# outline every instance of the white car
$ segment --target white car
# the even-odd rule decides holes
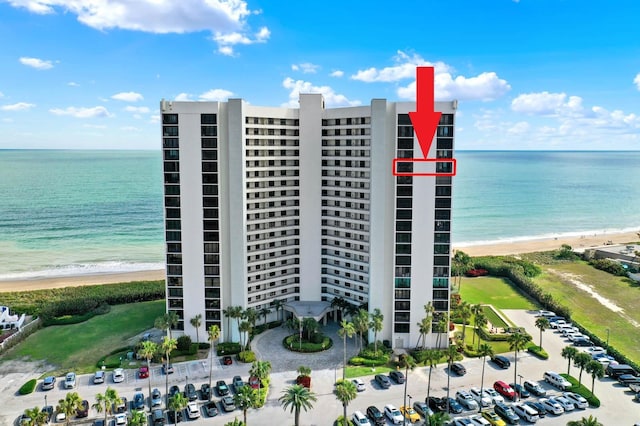
[[[573,392],[565,392],[561,395],[564,397],[574,404],[576,408],[582,409],[586,409],[589,405],[587,400],[585,398],[578,394]]]
[[[454,426],[470,426],[474,424],[471,419],[467,418],[458,418],[454,420],[453,425]]]
[[[128,423],[128,421],[126,413],[115,414],[115,424],[118,425],[127,425]]]
[[[97,370],[99,371],[96,371],[93,379],[93,383],[96,384],[104,383],[105,376],[105,372],[101,370]]]
[[[122,368],[117,368],[113,370],[113,382],[115,383],[119,383],[123,382],[125,378],[124,371]]]
[[[473,425],[482,426],[491,426],[491,423],[486,419],[480,415],[476,415],[471,417],[470,418],[470,419]]]
[[[562,406],[556,401],[552,398],[541,398],[538,402],[543,405],[543,406],[547,412],[557,415],[563,414],[564,410]]]
[[[591,347],[582,348],[581,350],[587,353],[593,357],[596,355],[602,354],[606,354],[606,350],[603,348],[599,346],[589,346]]]
[[[480,388],[474,387],[470,388],[470,393],[477,402],[484,408],[489,407],[492,405],[493,401],[491,397],[486,391],[487,390],[483,388],[482,395],[481,394]]]
[[[567,336],[569,340],[573,342],[574,341],[578,339],[586,338],[588,337],[579,332],[570,334]]]
[[[66,420],[66,414],[63,412],[57,412],[55,418],[55,422],[60,423],[65,422]]]
[[[575,406],[573,402],[572,402],[567,398],[563,396],[559,396],[552,398],[554,399],[559,403],[561,404],[565,412],[572,411],[575,409]]]
[[[470,410],[478,410],[479,407],[477,402],[475,401],[473,397],[469,392],[462,390],[456,392],[456,399],[465,409]]]
[[[484,393],[485,392],[492,398],[493,404],[497,403],[501,403],[505,402],[503,396],[498,393],[498,392],[491,388],[484,389]]]
[[[352,382],[356,387],[357,391],[360,392],[364,391],[366,389],[364,381],[362,379],[356,378],[357,379],[353,379]]]
[[[187,415],[189,419],[195,419],[200,417],[200,413],[198,405],[196,402],[189,402],[187,406]]]
[[[72,389],[76,387],[76,375],[74,372],[70,372],[66,374],[64,385],[65,389]]]
[[[387,404],[384,408],[384,413],[387,418],[394,424],[401,424],[404,422],[404,418],[400,412],[395,406],[391,404]]]
[[[371,423],[369,419],[360,411],[355,411],[352,416],[352,422],[357,426],[371,426]]]

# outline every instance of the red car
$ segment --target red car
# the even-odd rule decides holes
[[[259,389],[261,386],[260,380],[256,377],[255,376],[251,376],[248,382],[250,387],[254,389]]]
[[[144,366],[143,366],[139,368],[139,372],[138,374],[140,379],[144,378],[148,378],[149,376],[149,371],[148,367]]]
[[[223,364],[226,365],[232,365],[232,360],[231,356],[224,356],[223,359]]]
[[[502,381],[496,381],[493,386],[496,391],[502,395],[502,396],[511,400],[515,400],[516,398],[516,394],[514,389],[506,383]]]

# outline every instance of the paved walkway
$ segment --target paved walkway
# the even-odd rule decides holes
[[[267,360],[271,363],[273,372],[295,371],[301,365],[309,367],[314,371],[325,369],[331,370],[342,367],[344,355],[343,339],[338,336],[339,325],[334,322],[328,322],[327,326],[321,326],[321,331],[333,340],[333,346],[325,351],[314,353],[300,353],[287,350],[282,343],[284,338],[291,334],[290,330],[283,326],[268,330],[255,337],[251,345],[258,359]],[[352,338],[347,338],[347,359],[357,355],[356,343],[357,335]]]

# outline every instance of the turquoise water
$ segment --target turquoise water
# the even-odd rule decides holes
[[[80,151],[0,150],[0,280],[156,269],[163,268],[162,188],[161,155],[160,151]],[[460,245],[564,235],[575,235],[640,228],[640,152],[468,152],[457,152],[458,174],[454,179],[454,208],[453,241]]]

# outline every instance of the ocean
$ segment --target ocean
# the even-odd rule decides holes
[[[0,150],[0,280],[7,280],[163,269],[162,159],[160,151]],[[456,153],[458,173],[454,179],[453,242],[458,246],[539,238],[623,231],[640,228],[640,152],[460,151]]]

